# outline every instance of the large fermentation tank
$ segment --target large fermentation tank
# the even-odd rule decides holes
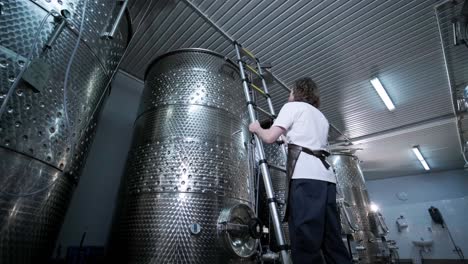
[[[0,3],[0,225],[0,263],[45,263],[52,250],[93,136],[100,107],[106,94],[106,89],[128,42],[130,36],[128,19],[123,17],[112,40],[100,36],[115,23],[121,8],[119,1],[111,0],[90,1],[78,0],[7,0]],[[65,76],[70,77],[65,86]]]
[[[380,213],[371,210],[371,205],[365,182],[364,176],[360,167],[358,158],[350,153],[333,153],[329,158],[336,175],[337,181],[337,202],[339,206],[343,230],[348,239],[347,243],[352,253],[356,253],[358,258],[358,262],[363,264],[378,263],[390,263],[390,254],[388,246],[385,240],[385,236],[388,231]]]
[[[135,127],[133,144],[129,156],[126,175],[122,185],[121,207],[111,243],[113,256],[127,263],[237,263],[249,258],[256,250],[256,240],[249,235],[248,225],[254,217],[252,209],[252,182],[249,174],[247,149],[249,137],[244,113],[245,103],[237,67],[222,56],[211,51],[196,49],[186,49],[168,53],[154,60],[147,70],[145,76],[145,86]]]

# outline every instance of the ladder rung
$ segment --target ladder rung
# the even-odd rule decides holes
[[[275,117],[270,113],[262,108],[257,106],[255,106],[256,109],[261,112],[268,116],[268,117],[273,118]]]
[[[241,48],[242,53],[247,56],[249,57],[255,61],[257,61],[256,57],[254,56],[252,52],[251,52],[245,48]]]
[[[250,65],[246,63],[245,64],[245,65],[247,69],[261,78],[262,78],[262,77],[259,72]]]
[[[263,90],[254,84],[253,83],[249,83],[251,84],[249,85],[261,94],[265,96],[266,98],[267,96],[267,95],[264,90]]]

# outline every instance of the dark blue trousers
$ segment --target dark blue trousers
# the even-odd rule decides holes
[[[322,264],[324,259],[327,264],[351,264],[351,259],[341,237],[341,227],[340,220],[336,203],[336,185],[325,181],[304,179],[293,179],[290,186],[289,203],[289,216],[288,220],[293,263],[296,264]]]

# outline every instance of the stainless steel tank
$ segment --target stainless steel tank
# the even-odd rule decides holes
[[[251,192],[252,182],[249,174],[247,148],[249,136],[244,116],[245,103],[237,67],[222,56],[210,51],[198,49],[186,49],[168,53],[154,60],[147,70],[145,76],[145,86],[135,127],[133,144],[129,156],[126,175],[122,185],[122,196],[121,207],[111,243],[112,255],[125,263],[237,263],[248,259],[256,251],[256,240],[249,235],[249,222],[255,218],[251,207],[253,203]]]
[[[0,263],[46,263],[53,247],[95,130],[99,109],[102,104],[106,89],[130,38],[129,22],[125,16],[113,38],[102,38],[103,31],[108,30],[116,21],[121,8],[116,0],[87,1],[81,0],[43,0],[27,1],[8,0],[0,2],[0,227]],[[68,82],[64,84],[65,75],[69,77]]]
[[[286,188],[288,188],[286,170],[286,154],[282,149],[281,145],[275,143],[273,144],[264,144],[265,155],[270,165],[270,175],[273,188],[278,206],[280,219],[283,220],[285,211],[285,199]],[[268,234],[263,236],[261,241],[263,246],[269,246],[269,249],[275,252],[279,251],[274,233],[273,226],[270,220],[270,216],[266,193],[261,175],[259,178],[259,199],[258,214],[263,224],[269,228]],[[289,229],[287,223],[283,223],[282,226],[285,237],[286,244],[290,245],[289,236]]]
[[[337,202],[340,208],[342,225],[344,234],[348,235],[349,242],[348,245],[352,245],[351,251],[357,254],[359,263],[390,263],[390,253],[385,241],[385,236],[388,231],[382,218],[380,213],[374,212],[371,209],[369,197],[365,183],[364,176],[360,167],[358,158],[353,155],[345,153],[333,153],[329,158],[337,178]]]

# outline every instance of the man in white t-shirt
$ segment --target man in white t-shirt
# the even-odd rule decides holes
[[[329,123],[323,114],[317,109],[320,103],[317,86],[310,77],[297,80],[289,96],[288,101],[281,110],[272,127],[264,130],[257,121],[249,125],[249,129],[252,133],[256,133],[265,143],[273,143],[284,133],[288,146],[288,160],[287,169],[290,182],[285,220],[288,221],[293,264],[312,264],[322,263],[324,258],[326,263],[346,264],[351,263],[351,259],[341,237],[341,226],[336,203],[336,180],[333,172],[325,158],[329,155],[326,151]]]

